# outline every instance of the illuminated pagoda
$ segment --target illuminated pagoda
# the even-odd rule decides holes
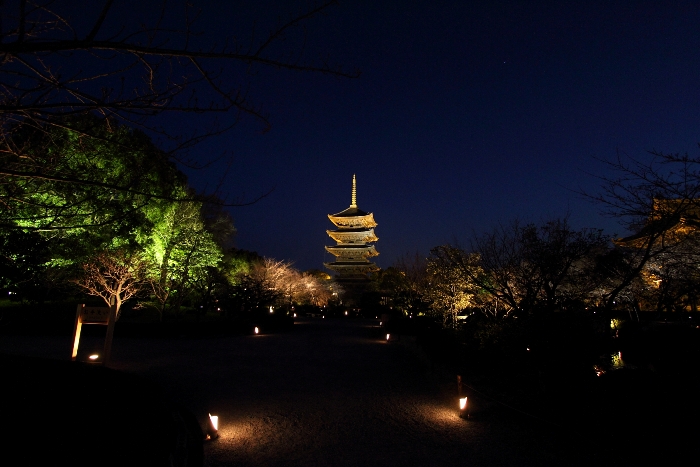
[[[336,279],[341,282],[366,281],[369,273],[379,271],[379,267],[367,259],[379,255],[372,243],[378,240],[374,232],[374,228],[377,224],[373,218],[373,214],[362,211],[357,207],[356,194],[356,178],[353,174],[351,203],[349,208],[336,214],[328,215],[331,222],[336,226],[338,230],[327,230],[328,235],[338,244],[334,246],[325,246],[326,250],[336,257],[334,262],[324,263],[325,267],[336,272]]]

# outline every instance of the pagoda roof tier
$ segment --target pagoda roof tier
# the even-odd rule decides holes
[[[330,263],[324,263],[325,267],[341,274],[366,274],[366,273],[379,271],[380,269],[376,264],[368,262],[369,263],[349,263],[334,262]]]
[[[346,229],[334,231],[327,230],[327,233],[332,239],[341,244],[374,242],[378,240],[378,238],[374,233],[374,229]]]
[[[329,214],[328,217],[333,224],[341,228],[345,227],[356,228],[369,228],[377,226],[377,224],[373,217],[373,213],[367,213],[355,207],[351,207],[337,214]]]
[[[336,246],[326,246],[325,250],[337,257],[340,256],[344,257],[361,255],[363,258],[376,256],[379,254],[376,250],[374,245],[350,244],[341,244]]]

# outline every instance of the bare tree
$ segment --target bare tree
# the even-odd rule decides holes
[[[107,190],[133,190],[132,186],[115,181],[108,183],[80,172],[69,172],[54,158],[29,153],[27,145],[35,138],[19,137],[32,132],[46,132],[53,128],[68,129],[83,137],[101,138],[74,125],[75,117],[89,113],[103,117],[102,124],[109,128],[119,121],[159,139],[159,148],[182,163],[200,167],[210,161],[187,160],[187,150],[205,138],[227,131],[245,114],[251,115],[268,128],[269,122],[257,103],[247,94],[248,82],[259,67],[319,73],[350,77],[359,75],[331,65],[323,58],[308,58],[303,37],[292,36],[291,46],[278,47],[306,22],[326,11],[335,1],[323,2],[277,23],[267,34],[246,40],[234,37],[210,40],[203,39],[197,24],[199,13],[190,3],[165,1],[150,11],[149,17],[124,22],[130,13],[118,9],[128,7],[112,0],[94,4],[86,3],[78,10],[69,0],[7,0],[0,7],[0,60],[0,203],[8,205],[21,197],[27,181],[70,184],[77,189],[87,186],[98,186]],[[207,113],[234,115],[221,123],[196,127],[188,134],[174,130],[155,117],[183,112],[192,116]]]
[[[122,304],[137,294],[143,288],[146,263],[138,254],[130,253],[125,250],[117,250],[115,251],[105,251],[95,256],[92,261],[83,264],[83,274],[73,282],[83,289],[87,294],[102,298],[108,306],[116,305],[118,319]]]
[[[431,254],[443,263],[452,265],[470,284],[491,295],[492,299],[485,301],[487,316],[506,316],[510,314],[528,314],[538,311],[550,312],[560,308],[568,301],[585,299],[595,286],[591,283],[585,284],[580,278],[590,275],[595,265],[592,256],[606,251],[608,240],[599,230],[590,229],[572,230],[565,219],[555,219],[539,226],[532,224],[522,225],[516,221],[473,239],[471,255],[460,248],[447,245],[432,249]]]
[[[700,157],[651,151],[648,161],[619,156],[614,161],[604,161],[611,174],[599,177],[602,183],[600,193],[582,193],[601,206],[604,213],[617,219],[633,234],[615,242],[624,253],[619,261],[611,262],[611,286],[602,298],[607,309],[612,309],[615,303],[650,264],[660,261],[669,262],[671,256],[688,258],[689,251],[699,251],[693,245],[698,243],[697,235],[700,218]]]

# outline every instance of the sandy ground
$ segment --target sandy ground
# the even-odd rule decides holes
[[[509,411],[472,396],[473,418],[466,420],[458,418],[455,377],[430,367],[410,337],[387,342],[375,321],[310,319],[296,322],[292,331],[278,334],[222,338],[182,339],[121,338],[116,331],[111,367],[146,377],[163,389],[164,395],[189,408],[203,423],[206,412],[220,416],[220,439],[205,444],[205,466],[502,466],[591,465],[598,462],[593,451],[577,441],[573,433]],[[65,359],[70,349],[69,338],[5,336],[0,338],[0,352]],[[159,397],[152,393],[141,397]]]

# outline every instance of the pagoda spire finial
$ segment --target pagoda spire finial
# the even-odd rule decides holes
[[[356,179],[355,174],[353,174],[352,191],[351,203],[350,207],[353,208],[357,208],[356,193]]]

